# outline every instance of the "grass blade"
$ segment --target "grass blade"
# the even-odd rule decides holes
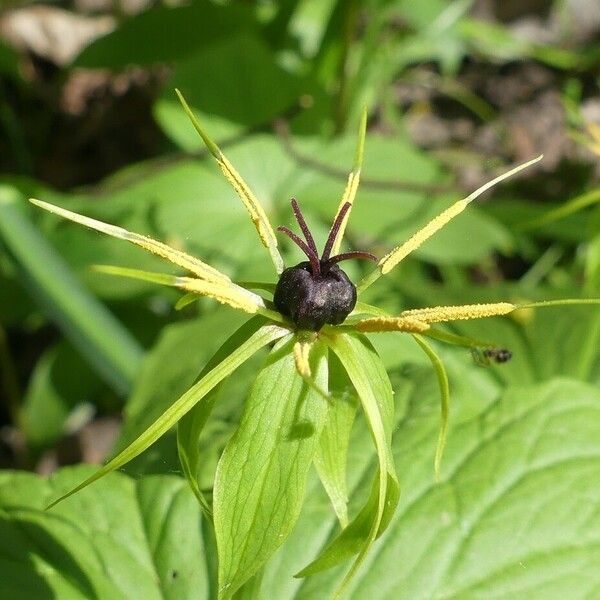
[[[125,395],[129,391],[141,365],[143,350],[134,338],[106,308],[84,288],[58,254],[29,221],[21,207],[25,201],[14,189],[2,186],[0,190],[0,236],[19,272],[20,280],[43,311],[53,321],[100,375],[118,394]]]

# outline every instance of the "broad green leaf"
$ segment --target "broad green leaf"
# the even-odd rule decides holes
[[[392,389],[386,372],[380,359],[366,337],[354,334],[337,336],[328,342],[347,372],[359,398],[375,444],[378,458],[377,474],[367,503],[350,525],[325,549],[323,553],[302,571],[298,576],[307,576],[346,560],[355,554],[359,554],[353,565],[336,591],[336,597],[348,585],[363,561],[376,538],[384,532],[388,525],[398,502],[400,492],[391,449],[391,440],[394,412]]]
[[[106,68],[119,70],[133,64],[146,65],[161,62],[178,61],[225,38],[237,35],[242,31],[250,31],[255,27],[250,10],[242,6],[219,6],[211,2],[193,2],[186,6],[169,7],[161,6],[143,12],[126,20],[114,31],[94,41],[82,51],[75,61],[74,66],[93,69]],[[165,35],[166,31],[177,32],[172,35]]]
[[[49,499],[69,488],[91,472],[91,466],[61,469],[48,480],[26,472],[3,471],[0,475],[0,597],[33,600],[44,598],[78,599],[141,598],[152,600],[208,600],[208,578],[202,539],[203,526],[195,499],[183,479],[170,476],[152,476],[137,481],[120,474],[112,474],[103,481],[50,512],[43,510]]]
[[[43,310],[57,325],[85,357],[103,379],[119,393],[125,394],[133,384],[142,359],[142,349],[136,341],[111,313],[80,284],[56,252],[30,223],[22,210],[23,198],[12,188],[4,185],[0,190],[0,235],[18,269],[20,280]]]
[[[289,331],[274,325],[265,325],[221,363],[214,368],[167,408],[159,418],[155,421],[126,448],[102,467],[93,475],[62,496],[51,503],[50,508],[133,459],[150,446],[173,426],[215,386],[253,355],[259,349],[285,335]]]
[[[451,361],[452,353],[443,352],[452,385],[453,409],[442,484],[434,484],[432,465],[439,422],[439,389],[429,367],[402,371],[394,398],[397,406],[393,447],[398,470],[403,481],[403,497],[388,531],[372,550],[347,592],[347,598],[376,600],[426,598],[487,598],[491,597],[576,598],[593,597],[599,583],[597,542],[600,530],[595,508],[600,501],[600,393],[596,387],[565,379],[556,379],[542,384],[512,387],[503,392],[491,369],[482,369],[464,361]],[[289,579],[305,555],[326,544],[338,527],[317,481],[313,481],[297,528],[268,567],[263,578],[263,593],[279,600],[329,598],[345,575],[342,568],[328,570],[294,583]],[[358,419],[354,430],[349,459],[350,498],[360,496],[368,490],[373,463],[364,459],[370,436]]]
[[[204,509],[208,511],[209,507],[202,494],[199,483],[199,464],[201,458],[199,444],[200,435],[221,392],[221,383],[208,393],[203,402],[198,404],[179,421],[177,428],[177,444],[179,457],[182,469],[191,487]],[[263,318],[258,317],[250,320],[233,333],[223,344],[206,365],[201,373],[201,377],[225,359],[250,338],[265,323]]]
[[[192,129],[173,92],[174,88],[179,88],[213,138],[218,141],[231,137],[249,128],[267,124],[290,108],[303,90],[302,81],[282,68],[271,50],[258,36],[241,31],[229,38],[223,38],[217,43],[205,48],[179,63],[154,109],[158,123],[174,142],[187,151],[199,150],[203,144]],[[277,94],[271,93],[276,88]]]
[[[315,454],[327,411],[327,403],[319,394],[306,384],[303,378],[297,373],[292,352],[293,339],[285,338],[275,347],[258,375],[246,404],[239,427],[229,442],[220,460],[215,478],[214,499],[214,518],[219,556],[219,598],[231,598],[235,591],[255,573],[285,540],[293,528],[303,503],[307,476]],[[327,352],[321,344],[316,344],[311,353],[311,369],[316,385],[327,390]]]
[[[330,498],[333,507],[343,529],[348,525],[348,516],[347,505],[348,499],[346,479],[348,448],[352,426],[356,415],[357,401],[355,394],[346,374],[335,355],[331,355],[329,359],[329,392],[333,399],[330,407],[314,461],[317,472]]]
[[[405,438],[396,451],[403,454],[398,467],[411,472],[412,488],[408,497],[380,550],[369,558],[370,569],[353,592],[359,598],[380,594],[389,597],[488,597],[492,596],[585,597],[600,583],[599,575],[592,565],[598,560],[597,541],[600,530],[592,509],[600,499],[597,483],[600,472],[599,446],[600,432],[599,395],[596,389],[573,381],[557,380],[543,385],[510,389],[488,409],[450,434],[447,455],[448,472],[446,485],[434,486],[425,476],[422,460],[410,467],[419,433],[409,433],[408,422],[395,438]],[[386,573],[385,590],[381,588],[382,573]]]

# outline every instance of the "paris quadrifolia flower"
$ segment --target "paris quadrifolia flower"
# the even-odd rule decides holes
[[[355,558],[337,593],[343,590],[373,544],[389,524],[400,496],[391,447],[394,408],[392,387],[382,363],[366,334],[393,332],[412,336],[434,366],[441,393],[441,424],[433,470],[439,479],[449,415],[449,383],[445,368],[428,339],[470,347],[479,361],[503,363],[510,359],[510,351],[436,329],[438,323],[505,315],[520,309],[568,303],[599,303],[595,300],[554,301],[520,305],[509,302],[413,308],[394,315],[360,301],[362,293],[461,213],[486,190],[541,160],[541,156],[513,168],[452,205],[380,259],[364,251],[340,253],[343,236],[353,208],[360,178],[366,126],[366,112],[362,116],[355,160],[323,251],[319,252],[296,199],[290,203],[302,237],[284,226],[278,229],[300,247],[308,260],[285,269],[276,233],[258,199],[217,145],[210,139],[179,92],[179,98],[192,123],[247,210],[278,278],[278,283],[242,285],[200,259],[155,240],[32,198],[32,203],[59,216],[140,247],[172,263],[183,272],[179,276],[107,266],[95,267],[105,273],[176,287],[186,293],[183,301],[203,295],[250,316],[246,323],[229,338],[205,368],[197,382],[127,447],[74,489],[54,501],[54,505],[133,459],[176,424],[180,465],[207,518],[214,524],[218,552],[219,596],[227,599],[256,574],[291,532],[302,508],[308,473],[314,464],[340,523],[340,531],[317,558],[296,575],[302,578]],[[224,450],[216,470],[211,502],[201,492],[197,475],[201,460],[198,438],[217,400],[220,384],[263,347],[270,351],[249,393],[239,425]],[[374,443],[378,464],[367,503],[351,520],[347,513],[346,448],[356,404],[362,409]],[[374,266],[356,286],[339,266],[344,260],[370,260]]]

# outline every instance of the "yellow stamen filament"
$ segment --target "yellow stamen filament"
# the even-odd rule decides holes
[[[336,219],[346,202],[351,205],[342,222],[332,248],[331,255],[339,254],[346,227],[350,216],[359,184],[363,158],[367,119],[367,111],[364,107],[361,117],[359,128],[359,136],[356,149],[354,163],[352,171],[349,175],[347,183],[336,214]]]
[[[415,333],[420,333],[426,331],[429,327],[428,323],[415,318],[405,317],[376,317],[358,321],[355,325],[357,330],[363,332],[386,332],[395,331]]]
[[[36,199],[29,199],[32,203],[52,213],[100,232],[116,238],[125,240],[175,264],[180,267],[207,281],[226,283],[231,281],[227,276],[216,269],[198,259],[183,252],[172,248],[163,243],[146,236],[134,233],[122,228],[102,222]]]
[[[428,239],[464,210],[473,201],[486,191],[497,184],[523,170],[542,159],[543,155],[532,160],[522,164],[492,180],[479,188],[466,198],[458,201],[433,219],[404,243],[398,246],[380,260],[379,267],[382,274],[386,274],[390,271],[401,261],[407,256],[422,245]]]
[[[278,244],[275,233],[261,204],[240,175],[215,143],[210,138],[201,126],[198,120],[179,90],[175,90],[185,111],[196,130],[217,162],[223,173],[248,211],[262,243],[268,249],[278,274],[283,271],[283,261],[278,249]]]
[[[442,306],[410,310],[401,312],[400,317],[414,319],[428,323],[473,319],[482,318],[500,315],[505,315],[519,308],[512,303],[502,302],[500,303],[481,304],[450,306]]]
[[[301,376],[306,379],[311,377],[311,372],[309,358],[311,347],[311,342],[297,341],[294,345],[293,352],[296,369]]]

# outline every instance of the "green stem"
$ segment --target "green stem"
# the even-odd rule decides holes
[[[534,288],[549,274],[564,254],[564,248],[555,244],[548,248],[525,274],[520,278],[519,283],[525,287]]]
[[[431,328],[420,334],[424,336],[454,345],[472,349],[485,348],[491,348],[495,347],[495,344],[460,335],[437,329]]]

